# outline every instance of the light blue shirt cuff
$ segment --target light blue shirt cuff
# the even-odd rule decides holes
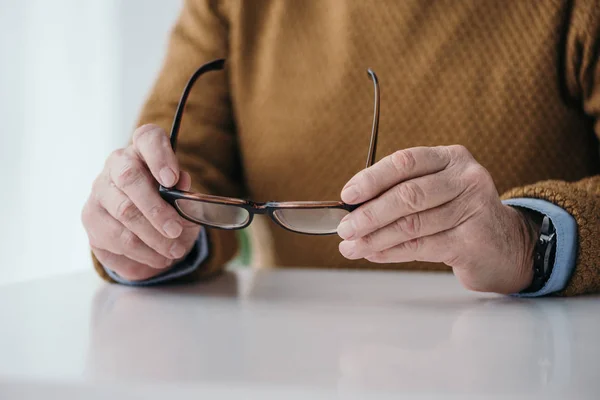
[[[105,267],[104,268],[108,275],[117,282],[125,285],[134,286],[147,286],[154,285],[166,282],[182,276],[190,274],[194,271],[205,261],[208,256],[208,242],[205,228],[202,228],[195,244],[195,248],[191,254],[195,253],[195,257],[188,257],[161,274],[149,279],[141,281],[130,281],[123,278],[113,271]]]
[[[541,213],[549,217],[555,228],[557,241],[556,246],[556,255],[554,265],[550,276],[546,284],[539,291],[530,293],[519,293],[514,295],[521,297],[537,297],[547,295],[564,289],[576,265],[577,244],[577,225],[575,219],[566,211],[560,207],[544,200],[528,198],[518,198],[503,201],[503,204],[515,207],[520,207],[530,209]]]

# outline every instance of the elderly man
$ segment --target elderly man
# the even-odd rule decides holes
[[[96,181],[82,215],[99,275],[110,281],[133,285],[149,285],[174,280],[195,280],[215,274],[235,255],[237,243],[234,230],[250,225],[253,214],[270,214],[274,263],[278,266],[451,270],[467,289],[530,296],[589,293],[600,289],[600,162],[598,140],[600,132],[600,5],[595,0],[519,1],[366,1],[187,0],[173,31],[164,65],[145,105],[130,145],[113,153]],[[372,108],[372,87],[365,72],[369,68],[381,97],[378,139],[370,148],[382,157],[362,170],[369,143]],[[194,86],[185,84],[202,64]]]

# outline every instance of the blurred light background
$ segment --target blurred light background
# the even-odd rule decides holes
[[[112,150],[125,145],[134,125],[139,109],[160,67],[169,31],[181,6],[181,0],[0,0],[0,126],[2,130],[0,144],[0,176],[2,184],[0,199],[0,284],[91,268],[87,239],[80,220],[80,213],[94,179],[100,171],[107,156]]]

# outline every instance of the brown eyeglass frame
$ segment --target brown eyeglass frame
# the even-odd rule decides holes
[[[255,202],[242,199],[187,192],[159,185],[159,192],[162,198],[174,207],[183,218],[200,225],[218,229],[235,230],[246,228],[251,224],[255,214],[268,214],[273,221],[286,230],[301,234],[316,235],[330,235],[335,233],[312,233],[293,230],[283,224],[274,213],[279,209],[342,209],[351,212],[362,204],[349,205],[341,201],[310,201],[288,202]],[[245,209],[249,214],[247,222],[243,226],[229,227],[216,226],[199,222],[189,217],[180,209],[176,203],[179,199],[234,206]],[[177,107],[170,135],[170,143],[173,150],[175,152],[183,113],[187,99],[195,82],[199,77],[207,72],[223,70],[225,66],[225,59],[216,59],[201,66],[191,77],[185,87]],[[380,95],[378,78],[372,70],[368,69],[368,74],[374,85],[374,111],[369,150],[366,165],[366,169],[374,164],[378,134],[380,107]]]

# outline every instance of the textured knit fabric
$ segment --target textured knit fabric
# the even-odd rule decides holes
[[[278,0],[229,1],[187,0],[173,32],[163,68],[141,114],[140,123],[155,123],[168,130],[183,86],[196,67],[217,57],[227,57],[227,70],[204,76],[193,91],[183,120],[178,156],[183,168],[191,172],[196,190],[220,195],[249,197],[255,200],[336,200],[345,182],[364,166],[368,146],[372,107],[372,85],[365,72],[369,66],[379,75],[381,86],[381,114],[378,158],[407,147],[463,144],[491,174],[502,197],[538,197],[566,209],[578,222],[579,247],[576,268],[564,294],[577,294],[600,290],[600,166],[597,136],[600,131],[600,65],[598,61],[600,10],[596,0],[495,0],[433,1],[415,0],[366,2],[361,0],[282,1]],[[444,265],[420,263],[377,265],[362,260],[348,261],[338,253],[339,237],[300,236],[271,225],[276,266],[290,266],[448,270]],[[210,257],[188,280],[216,273],[235,252],[235,236],[232,232],[209,230]],[[109,280],[98,262],[95,268]]]

